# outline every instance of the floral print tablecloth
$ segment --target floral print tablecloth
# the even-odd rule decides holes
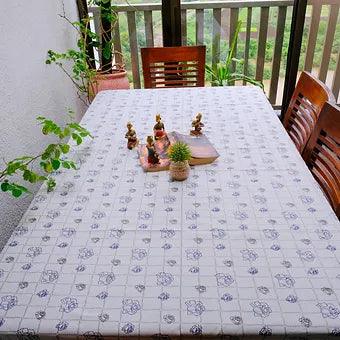
[[[110,336],[130,336],[168,339],[182,336],[253,335],[340,334],[340,225],[323,195],[260,89],[252,87],[109,91],[99,93],[82,120],[95,138],[82,146],[74,156],[80,164],[80,171],[56,173],[58,188],[48,195],[43,187],[36,196],[0,256],[0,339],[11,337],[30,340],[69,336],[85,339],[100,339]],[[167,130],[188,133],[192,119],[197,112],[202,112],[205,132],[220,153],[220,157],[214,164],[192,167],[189,179],[184,182],[169,182],[168,172],[144,173],[139,164],[136,152],[127,150],[125,136],[127,120],[132,122],[141,141],[152,132],[155,113],[161,113]]]

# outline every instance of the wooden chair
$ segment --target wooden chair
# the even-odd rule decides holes
[[[303,157],[315,178],[321,187],[339,219],[340,216],[340,108],[333,104],[326,102],[322,110],[314,130],[306,146]]]
[[[320,112],[323,106],[326,101],[335,102],[335,98],[327,86],[307,72],[302,72],[285,115],[283,124],[289,135],[295,144],[301,155],[314,128]]]
[[[182,47],[166,47],[142,48],[141,51],[144,79],[144,88],[150,88],[179,87],[204,87],[205,75],[205,56],[206,50],[205,46],[184,46]]]

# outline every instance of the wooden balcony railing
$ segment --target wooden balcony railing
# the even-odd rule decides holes
[[[203,44],[207,46],[207,61],[214,64],[225,58],[227,50],[239,19],[243,20],[243,28],[238,41],[237,56],[244,59],[244,63],[236,69],[264,82],[266,92],[270,101],[274,105],[281,103],[283,88],[287,46],[292,12],[293,0],[222,0],[205,2],[182,2],[182,45]],[[339,98],[340,82],[340,43],[339,0],[309,0],[308,2],[299,70],[311,71],[331,88],[336,98]],[[122,64],[123,59],[135,88],[140,88],[142,84],[140,57],[140,47],[149,46],[162,46],[162,34],[160,16],[161,4],[135,4],[131,5],[117,5],[118,19],[114,32],[115,61]],[[90,7],[90,11],[94,18],[95,31],[100,34],[99,15],[98,7]]]

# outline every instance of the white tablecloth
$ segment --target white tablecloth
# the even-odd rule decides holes
[[[340,334],[340,225],[327,202],[283,128],[261,90],[253,87],[110,91],[99,93],[82,121],[96,138],[82,145],[75,156],[82,162],[79,172],[67,171],[57,174],[58,189],[48,195],[42,187],[0,256],[0,339],[16,335],[21,339],[33,340],[50,336],[78,335],[83,339],[100,339],[106,336],[149,336],[166,338],[187,335],[336,334]],[[161,113],[167,130],[188,133],[196,112],[202,112],[205,132],[221,155],[215,164],[193,167],[186,182],[169,182],[168,172],[144,173],[139,164],[136,152],[127,150],[125,136],[127,120],[133,122],[140,140],[152,133],[155,113]]]

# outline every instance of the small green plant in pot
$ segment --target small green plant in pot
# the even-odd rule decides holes
[[[238,21],[235,33],[232,39],[231,45],[226,58],[225,63],[218,63],[210,67],[209,65],[205,65],[206,73],[211,76],[211,86],[227,86],[234,85],[234,81],[244,81],[251,84],[258,86],[262,89],[264,88],[262,82],[254,79],[242,73],[238,73],[233,71],[233,63],[243,64],[244,60],[235,58],[235,53],[236,45],[239,33],[242,25],[242,21]]]
[[[191,153],[190,149],[188,145],[179,141],[170,146],[168,153],[169,158],[171,162],[170,163],[170,176],[172,180],[182,181],[188,178],[190,169],[188,161],[191,157]]]

